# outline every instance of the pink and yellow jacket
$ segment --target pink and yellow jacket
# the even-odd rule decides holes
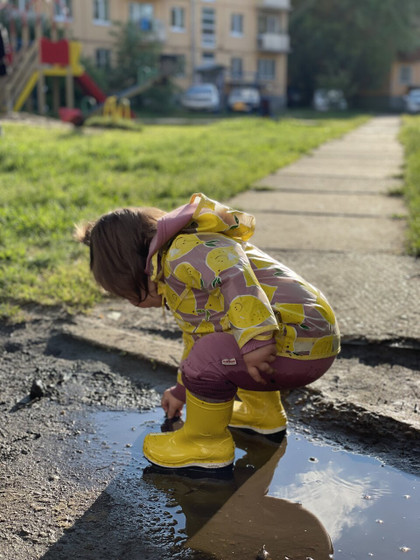
[[[202,194],[195,194],[187,204],[171,212],[159,219],[157,233],[152,241],[148,258],[147,271],[158,286],[158,292],[174,316],[183,333],[184,349],[183,358],[187,357],[196,339],[208,333],[223,331],[232,334],[243,354],[275,341],[278,355],[300,360],[325,358],[336,355],[340,348],[340,336],[334,312],[321,292],[285,266],[248,242],[254,232],[255,220],[253,216],[230,208],[208,198]]]

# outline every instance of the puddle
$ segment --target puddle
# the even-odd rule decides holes
[[[328,532],[334,545],[334,558],[343,560],[369,558],[377,558],[381,560],[394,560],[398,558],[420,558],[420,479],[390,467],[372,457],[352,453],[317,442],[309,441],[303,437],[292,433],[288,438],[287,451],[275,471],[268,492],[272,496],[300,503],[317,516]]]
[[[145,413],[125,412],[99,412],[88,418],[92,433],[89,437],[90,456],[97,468],[112,470],[112,480],[105,491],[112,499],[107,512],[109,527],[127,540],[138,538],[148,552],[131,556],[127,553],[120,558],[171,558],[178,559],[237,558],[254,560],[264,544],[274,560],[326,560],[332,557],[337,560],[357,560],[375,558],[382,560],[420,559],[420,478],[389,466],[373,457],[353,453],[290,429],[280,447],[262,439],[235,432],[236,453],[233,474],[228,480],[199,479],[156,473],[147,468],[149,464],[142,456],[143,439],[147,433],[159,430],[163,419],[160,409]],[[184,545],[195,546],[199,553]],[[334,551],[331,557],[330,540]],[[268,494],[264,499],[264,492],[268,487]]]

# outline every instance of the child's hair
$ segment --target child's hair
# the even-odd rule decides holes
[[[145,299],[149,293],[148,282],[148,276],[145,271],[146,264],[150,243],[157,230],[157,220],[166,213],[162,210],[152,207],[145,208],[126,208],[118,209],[103,215],[96,221],[76,226],[75,235],[76,239],[90,247],[90,268],[96,281],[107,291],[113,294],[139,303]]]

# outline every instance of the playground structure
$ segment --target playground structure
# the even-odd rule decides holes
[[[51,38],[44,37],[41,16],[35,19],[35,39],[31,41],[28,23],[24,13],[22,14],[21,36],[18,41],[12,25],[10,32],[10,41],[13,54],[7,75],[0,77],[0,112],[17,112],[26,106],[28,111],[32,112],[33,98],[32,93],[36,87],[36,98],[37,112],[44,115],[47,111],[46,98],[46,78],[50,78],[52,86],[52,111],[65,121],[81,124],[86,117],[102,112],[113,118],[130,118],[134,116],[130,108],[129,98],[139,95],[155,84],[174,73],[176,62],[172,56],[161,56],[160,68],[153,72],[139,71],[138,83],[131,87],[109,97],[103,92],[86,72],[80,61],[82,46],[80,42],[69,40],[67,26],[62,29],[63,38],[58,39],[58,29],[53,19],[51,23]],[[89,99],[93,98],[96,103],[83,111],[75,107],[75,81]],[[60,82],[65,79],[65,104],[61,103]],[[13,49],[14,44],[19,44],[19,48]]]
[[[35,37],[31,42],[29,26],[26,15],[22,13],[21,24],[21,36],[17,37],[13,20],[11,20],[10,39],[13,54],[7,75],[0,78],[0,110],[8,112],[21,110],[24,105],[29,101],[28,106],[32,103],[30,96],[35,87],[37,92],[37,104],[38,112],[43,115],[46,111],[45,84],[46,77],[52,77],[52,97],[53,111],[58,113],[60,106],[60,80],[65,79],[65,107],[74,108],[74,83],[76,79],[82,89],[99,103],[104,103],[106,96],[89,77],[80,63],[81,44],[76,41],[70,41],[66,38],[58,40],[58,31],[55,24],[51,26],[51,39],[44,37],[41,17],[37,17],[35,21]],[[67,28],[62,29],[66,37]]]
[[[131,119],[131,114],[130,103],[127,98],[122,98],[119,103],[116,96],[109,96],[104,103],[103,112],[104,117],[110,117],[114,119]]]

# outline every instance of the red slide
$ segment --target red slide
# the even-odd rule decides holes
[[[89,76],[85,71],[81,76],[74,78],[81,87],[85,93],[95,98],[98,103],[104,103],[107,97],[91,78]]]

